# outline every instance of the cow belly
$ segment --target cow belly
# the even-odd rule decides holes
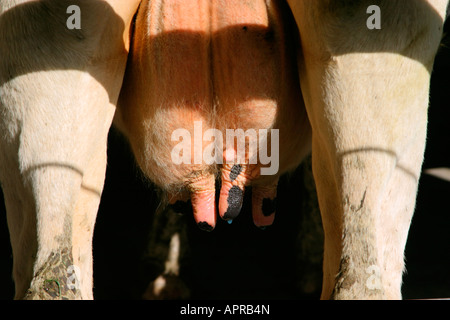
[[[194,1],[176,0],[164,1],[144,1],[137,15],[132,45],[123,88],[119,100],[117,123],[129,138],[138,163],[145,174],[177,199],[186,198],[190,193],[195,213],[215,211],[214,197],[215,177],[222,171],[222,187],[219,211],[223,217],[234,196],[241,202],[244,187],[248,185],[265,187],[273,192],[280,174],[296,167],[309,149],[310,129],[298,83],[293,25],[289,10],[282,1],[232,1],[208,0]],[[245,135],[245,152],[240,154],[238,139],[226,139],[228,134],[238,134],[240,128]],[[174,153],[187,136],[190,140],[190,155],[185,148],[179,154],[183,161],[174,161]],[[269,156],[272,150],[270,162],[261,159],[261,148],[265,147],[266,142]],[[266,175],[260,175],[262,166],[271,168]],[[263,201],[265,195],[263,191],[257,200]],[[227,211],[239,212],[239,203],[236,208]],[[212,158],[204,159],[211,154]]]

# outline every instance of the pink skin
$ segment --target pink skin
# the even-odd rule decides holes
[[[212,231],[216,224],[216,213],[215,190],[215,178],[213,174],[208,176],[202,176],[193,183],[189,184],[189,189],[184,189],[177,193],[169,192],[167,197],[169,205],[171,205],[176,210],[182,211],[181,213],[188,213],[192,210],[193,215],[196,222],[200,227],[206,231]],[[191,208],[186,204],[191,200]]]
[[[254,181],[257,181],[260,176],[260,165],[239,164],[239,165],[225,163],[234,159],[235,153],[232,149],[224,152],[224,163],[221,167],[221,181],[222,183],[218,205],[218,210],[219,216],[223,219],[231,222],[240,212],[246,186],[251,186]],[[168,193],[168,203],[180,211],[186,211],[188,206],[182,205],[178,205],[191,201],[194,218],[199,227],[206,231],[212,231],[215,227],[217,220],[217,215],[215,194],[214,175],[201,177],[189,186],[191,191],[184,190],[178,193]],[[275,181],[271,184],[254,185],[252,199],[252,213],[254,224],[258,227],[262,228],[272,225],[275,215],[275,206],[278,178],[275,178]]]
[[[278,176],[269,177],[268,179],[273,181],[260,183],[263,178],[260,174],[261,168],[261,164],[228,164],[227,161],[234,160],[236,156],[234,150],[226,150],[224,153],[224,159],[226,164],[223,165],[221,170],[222,174],[221,177],[222,185],[220,193],[219,206],[219,214],[222,219],[227,220],[233,220],[239,213],[242,203],[246,186],[253,186],[252,195],[252,213],[254,224],[258,227],[262,228],[272,225],[274,221],[275,211],[275,203],[278,180]]]
[[[216,213],[215,190],[215,179],[213,175],[208,175],[210,176],[203,177],[196,183],[191,184],[191,199],[193,211],[194,218],[196,222],[203,230],[208,231],[212,231],[216,224]]]
[[[139,166],[148,178],[168,193],[168,202],[177,210],[190,211],[189,198],[195,222],[205,231],[213,230],[217,222],[217,215],[226,220],[232,220],[239,214],[246,187],[253,186],[253,219],[256,226],[263,227],[273,224],[276,200],[276,186],[280,175],[294,169],[309,151],[311,132],[300,89],[294,48],[297,35],[294,22],[287,4],[283,1],[201,0],[197,1],[177,0],[143,1],[137,14],[132,45],[130,51],[126,73],[119,99],[115,122],[128,138]],[[200,139],[210,129],[217,129],[225,139],[227,129],[258,130],[279,130],[279,170],[271,176],[261,174],[262,163],[249,163],[250,155],[246,153],[244,161],[236,159],[236,150],[228,145],[222,145],[223,164],[201,162],[195,161],[195,150],[205,151],[212,141]],[[182,154],[191,160],[175,163],[171,153],[184,139],[172,136],[179,128],[193,140],[190,156],[184,148]],[[220,196],[216,203],[216,178],[221,178]],[[246,136],[246,145],[255,142],[254,137]],[[202,123],[201,130],[197,131],[195,123]]]

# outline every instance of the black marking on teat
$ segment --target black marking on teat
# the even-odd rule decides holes
[[[233,166],[230,171],[230,180],[233,181],[237,178],[242,171],[242,167],[239,163],[238,165],[233,165]]]
[[[231,187],[228,193],[227,204],[228,202],[228,207],[223,217],[224,220],[228,220],[236,218],[239,214],[243,203],[244,192],[238,186],[235,186]]]
[[[262,206],[262,211],[263,215],[267,217],[273,214],[276,210],[276,202],[277,198],[275,197],[274,199],[266,198],[263,199]]]
[[[210,225],[206,222],[202,221],[203,222],[199,222],[197,225],[201,230],[209,232],[213,231],[214,227]]]
[[[169,205],[172,209],[175,212],[181,214],[192,214],[193,212],[191,201],[190,198],[187,202],[179,200],[174,203]]]

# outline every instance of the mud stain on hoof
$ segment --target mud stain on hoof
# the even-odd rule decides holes
[[[31,285],[24,298],[26,300],[77,300],[81,299],[81,293],[78,288],[80,279],[75,279],[76,277],[73,265],[73,259],[69,249],[65,248],[57,252],[52,252],[47,260],[42,267],[36,274],[31,283]]]

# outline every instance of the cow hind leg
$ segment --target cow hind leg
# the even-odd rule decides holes
[[[73,77],[82,83],[81,77],[91,85],[80,87],[81,92],[88,90],[90,94],[102,97],[100,101],[86,96],[90,103],[84,103],[79,97],[65,103],[65,108],[55,108],[53,112],[41,113],[42,107],[40,96],[30,103],[28,116],[33,120],[29,122],[23,121],[17,133],[12,130],[5,133],[12,137],[2,141],[2,164],[0,175],[5,196],[8,222],[13,253],[13,275],[16,285],[16,299],[92,299],[92,239],[95,220],[103,186],[106,168],[106,145],[108,130],[113,116],[114,108],[108,105],[106,92],[87,75],[80,72],[74,71]],[[29,86],[28,82],[45,84],[45,77],[58,84],[58,75],[47,74],[44,78],[40,75],[31,75],[15,81],[15,85]],[[41,94],[52,100],[52,94],[42,89]],[[73,126],[73,130],[60,130],[61,127]],[[20,104],[26,93],[16,98]],[[53,99],[55,106],[60,102]],[[54,89],[57,97],[59,89]],[[40,126],[45,122],[48,126]],[[69,76],[69,72],[62,76]]]
[[[104,143],[101,148],[95,151],[83,177],[82,183],[80,187],[78,201],[76,202],[72,224],[73,231],[72,238],[73,268],[68,270],[68,276],[70,279],[70,286],[76,288],[78,285],[85,298],[92,299],[93,277],[93,268],[92,245],[94,228],[95,222],[104,182],[106,167],[106,143]]]
[[[24,250],[13,243],[14,251],[14,278],[17,284],[16,298],[35,299],[70,299],[93,298],[87,287],[92,286],[90,259],[91,250],[88,246],[92,236],[91,232],[96,211],[95,206],[99,201],[92,201],[83,189],[83,174],[81,169],[69,168],[61,164],[53,164],[30,170],[27,175],[32,182],[24,186],[24,196],[27,210],[22,212],[24,222],[20,227],[18,242],[30,241],[33,245],[33,251]],[[18,275],[23,271],[24,265],[18,261],[31,253],[35,253],[27,261],[27,272],[32,265],[31,280],[29,273],[24,279]],[[8,220],[13,220],[15,212],[10,212],[8,207]]]
[[[10,40],[0,44],[0,115],[0,179],[4,193],[13,255],[13,275],[16,285],[16,298],[37,299],[92,299],[92,239],[94,224],[105,176],[107,138],[123,77],[129,45],[129,25],[140,1],[94,0],[78,0],[80,29],[67,28],[67,8],[74,3],[68,0],[48,2],[21,0],[0,8],[0,35]]]
[[[313,131],[312,162],[325,235],[324,256],[324,276],[322,298],[347,299],[399,299],[402,274],[404,268],[403,253],[410,222],[414,209],[415,199],[425,143],[430,72],[442,33],[442,26],[447,0],[411,1],[405,6],[403,1],[379,1],[382,29],[371,29],[367,27],[368,11],[372,1],[289,1],[300,32],[302,50],[299,59],[300,82]]]

